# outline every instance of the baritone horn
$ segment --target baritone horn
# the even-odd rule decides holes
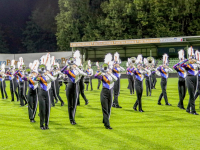
[[[147,60],[149,65],[153,65],[154,63],[154,58],[152,57],[147,57]]]
[[[136,62],[137,58],[135,57],[131,57],[130,60],[131,65],[132,64],[136,64]]]

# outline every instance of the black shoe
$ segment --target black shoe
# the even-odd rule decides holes
[[[108,129],[112,130],[112,127],[108,126],[105,126],[106,129]]]
[[[139,112],[145,112],[143,110],[139,110]]]
[[[121,106],[117,105],[115,105],[115,108],[123,108]]]
[[[79,106],[80,106],[80,102],[79,104],[76,105]]]
[[[43,126],[41,126],[40,129],[45,130],[45,127]]]
[[[27,103],[27,102],[26,100],[24,105],[28,104]]]
[[[172,106],[170,103],[168,103],[164,105]]]
[[[188,113],[190,113],[190,111],[188,110],[185,111]]]
[[[50,128],[47,126],[45,126],[45,130],[48,129]]]
[[[113,103],[112,106],[113,107],[117,106]]]
[[[195,112],[191,113],[193,112],[190,113],[194,115],[199,115],[199,114]]]
[[[86,102],[85,100],[85,105],[88,105],[89,103],[88,99]]]
[[[75,121],[71,121],[70,122],[72,125],[76,125],[76,122]]]
[[[52,107],[55,107],[55,105],[52,105]]]
[[[64,102],[61,102],[61,106],[64,106]]]
[[[159,102],[157,104],[159,105],[163,105]]]
[[[185,108],[181,106],[178,106],[180,109],[185,110]]]
[[[93,89],[90,90],[93,91]]]
[[[57,99],[55,103],[58,103],[58,101]]]
[[[31,119],[30,122],[34,123],[37,122],[33,119]]]
[[[39,118],[40,117],[40,113],[38,113]]]
[[[137,108],[133,107],[134,110],[137,111]]]
[[[152,94],[148,95],[151,96],[151,95]]]
[[[24,107],[26,105],[20,105],[20,107]]]
[[[11,102],[14,102],[14,100],[11,100]]]

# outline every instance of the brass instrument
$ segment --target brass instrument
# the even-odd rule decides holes
[[[152,57],[147,57],[148,64],[150,65],[154,65],[154,58]]]
[[[136,64],[136,62],[137,58],[135,57],[131,57],[130,60],[130,64]]]

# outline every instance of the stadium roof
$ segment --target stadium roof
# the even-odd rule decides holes
[[[125,46],[132,47],[150,46],[160,47],[158,46],[167,46],[165,45],[171,46],[171,45],[175,46],[190,45],[194,46],[196,45],[200,45],[200,36],[185,36],[181,37],[174,37],[156,38],[152,38],[138,39],[120,40],[101,41],[80,42],[72,42],[70,43],[70,47],[75,48],[82,48],[80,47],[87,48],[103,47],[112,46],[120,46],[127,47]]]

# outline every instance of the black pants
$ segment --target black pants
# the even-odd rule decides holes
[[[78,81],[79,87],[79,92],[77,104],[80,105],[80,98],[79,100],[80,93],[82,97],[85,101],[86,103],[88,101],[84,93],[84,87],[83,78],[82,76],[79,82]]]
[[[35,118],[36,110],[37,112],[38,97],[38,88],[37,88],[34,90],[30,88],[29,87],[28,96],[28,107],[29,119],[32,120]]]
[[[75,83],[69,82],[67,87],[66,94],[68,102],[68,112],[70,121],[75,121],[75,116],[77,104],[77,101],[79,93],[79,89],[77,88],[79,88],[78,83]]]
[[[118,80],[114,82],[114,97],[113,104],[118,105],[119,105],[118,98],[120,90],[120,78],[118,78]]]
[[[50,98],[52,107],[53,106],[55,106],[54,97],[53,93],[52,82],[51,84],[51,88],[49,90]]]
[[[179,100],[178,107],[183,108],[184,108],[183,100],[184,100],[186,93],[186,86],[185,79],[183,78],[179,78],[178,85],[179,96]]]
[[[53,99],[55,98],[57,102],[59,100],[62,104],[63,102],[63,101],[59,94],[60,89],[60,85],[58,79],[56,79],[56,80],[51,82],[52,86],[51,85],[52,89],[53,95],[54,98]]]
[[[135,88],[137,96],[137,99],[133,107],[136,108],[137,108],[137,105],[139,107],[139,111],[143,110],[142,109],[142,99],[141,101],[143,90],[143,81],[138,81],[140,80],[135,79]]]
[[[89,77],[89,83],[87,83],[86,91],[87,90],[88,92],[88,86],[90,83],[91,87],[91,90],[93,90],[92,83],[92,77]]]
[[[151,77],[145,77],[146,79],[145,84],[146,82],[146,94],[147,96],[151,96]]]
[[[27,103],[26,90],[26,82],[25,81],[21,81],[20,83],[19,81],[19,93],[20,105],[23,106],[24,106],[24,102]]]
[[[40,119],[40,126],[41,128],[44,124],[45,122],[45,126],[48,126],[49,124],[50,110],[51,106],[50,93],[48,89],[48,91],[42,90],[44,89],[39,89],[39,103]]]
[[[110,122],[109,122],[111,111],[112,101],[113,93],[112,91],[114,90],[110,89],[111,90],[104,88],[103,87],[100,95],[100,97],[101,103],[103,115],[103,120],[104,126],[108,127],[109,125],[110,127]]]
[[[158,100],[158,103],[161,103],[162,98],[164,97],[165,101],[165,104],[168,104],[168,100],[166,91],[167,83],[167,79],[162,77],[161,80],[161,84],[162,94],[161,92],[160,96]]]
[[[197,112],[195,110],[195,97],[194,97],[196,89],[197,83],[197,76],[187,76],[186,79],[186,83],[189,95],[189,102],[186,110],[189,112],[191,108],[191,112],[193,113]]]
[[[18,98],[18,95],[17,90],[18,84],[15,78],[11,80],[10,81],[10,89],[12,100],[10,101],[14,101],[14,92],[18,101],[19,96]]]
[[[128,75],[128,79],[129,83],[130,94],[134,94],[134,80],[132,75]]]
[[[2,99],[4,99],[4,95],[5,93],[5,97],[8,98],[6,90],[6,84],[4,79],[3,81],[1,81],[0,85],[1,91]]]
[[[99,89],[101,84],[101,80],[99,78],[98,80],[98,84],[97,89]]]
[[[157,81],[156,76],[155,74],[152,74],[152,89],[155,88],[156,84]]]

